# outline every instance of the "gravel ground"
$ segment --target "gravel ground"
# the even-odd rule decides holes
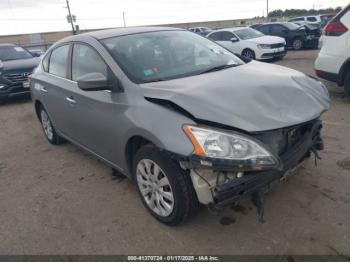
[[[212,214],[205,208],[192,220],[184,225],[174,228],[165,226],[155,221],[143,207],[132,184],[126,179],[115,179],[109,167],[71,144],[54,147],[47,142],[34,113],[33,106],[28,100],[16,100],[0,106],[0,254],[190,254],[318,254],[350,254],[350,169],[350,107],[350,100],[344,98],[342,89],[327,83],[332,96],[332,109],[324,115],[324,137],[326,145],[325,151],[321,152],[322,161],[315,167],[313,158],[306,162],[296,174],[270,191],[266,199],[265,224],[259,223],[255,209],[249,201],[244,201],[237,207],[228,207],[219,214]],[[289,52],[286,58],[278,63],[313,75],[313,64],[318,51]]]

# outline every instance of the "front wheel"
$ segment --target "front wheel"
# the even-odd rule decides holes
[[[303,42],[302,40],[297,38],[296,40],[295,38],[292,44],[294,50],[301,50],[303,47]]]
[[[133,163],[133,177],[139,194],[145,207],[157,220],[165,224],[173,226],[182,223],[194,215],[199,208],[199,203],[191,181],[190,175],[181,168],[178,163],[153,146],[143,146],[136,154]]]
[[[242,56],[249,59],[254,60],[255,58],[255,52],[253,50],[249,49],[244,49],[242,52]]]

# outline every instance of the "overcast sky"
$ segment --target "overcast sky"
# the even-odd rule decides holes
[[[256,16],[261,16],[266,13],[266,0],[70,0],[72,14],[77,15],[77,22],[82,29],[87,29],[123,26],[123,11],[125,12],[126,22],[127,26],[183,22],[189,22],[232,19],[250,18]],[[66,0],[0,0],[0,35],[24,33],[56,31],[65,30],[70,30],[70,25],[66,22],[67,9],[64,8]],[[303,8],[307,9],[343,6],[349,3],[349,0],[270,0],[270,11],[276,9]]]

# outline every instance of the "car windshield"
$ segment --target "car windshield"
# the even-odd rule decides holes
[[[299,29],[300,27],[301,26],[294,23],[289,22],[287,23],[282,24],[288,28],[288,29],[293,31]]]
[[[233,54],[217,44],[207,39],[187,31],[177,31],[163,31],[142,33],[115,37],[102,40],[102,42],[125,73],[134,81],[138,83],[161,81],[196,75],[216,70],[222,70],[229,67],[243,64],[245,63]]]
[[[246,40],[260,37],[264,36],[264,34],[254,29],[250,28],[245,28],[247,29],[242,29],[234,31],[235,34],[242,40]]]
[[[22,59],[26,59],[33,58],[32,54],[25,49],[19,46],[0,46],[0,60],[3,61],[15,60]]]

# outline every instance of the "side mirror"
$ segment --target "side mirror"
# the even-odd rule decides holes
[[[96,72],[94,73],[89,73],[84,75],[77,79],[77,83],[79,88],[85,91],[97,91],[108,90],[112,91],[112,87],[109,82],[106,76],[105,77],[102,73]]]
[[[234,43],[234,42],[238,42],[240,40],[236,37],[233,37],[229,40]]]

